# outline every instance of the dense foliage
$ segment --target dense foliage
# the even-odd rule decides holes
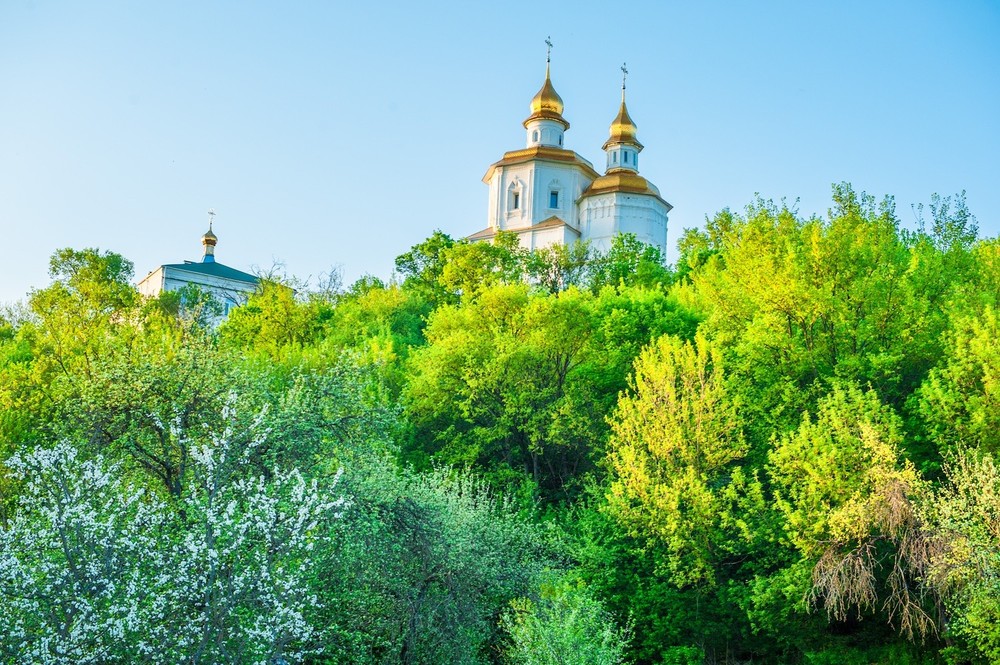
[[[366,277],[343,291],[266,281],[218,327],[212,295],[192,289],[144,300],[131,284],[132,265],[114,252],[64,249],[52,256],[51,282],[0,318],[0,662],[383,663],[996,663],[1000,649],[1000,240],[982,239],[962,196],[931,199],[914,230],[903,229],[892,205],[837,184],[828,216],[804,218],[793,208],[757,199],[740,214],[726,209],[681,238],[679,264],[670,269],[656,250],[623,235],[602,251],[582,244],[529,253],[503,232],[494,243],[466,243],[437,232],[398,258],[393,281]]]

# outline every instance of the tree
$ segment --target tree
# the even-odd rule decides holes
[[[672,275],[665,265],[665,260],[658,248],[640,241],[632,234],[620,234],[613,236],[609,249],[603,253],[599,253],[591,259],[589,285],[592,290],[597,291],[606,286],[617,287],[621,285],[629,286],[636,285],[651,286],[658,285],[669,285],[672,280]]]
[[[992,663],[1000,661],[1000,469],[992,456],[964,448],[952,457],[944,468],[945,481],[921,507],[921,515],[931,532],[927,573],[928,582],[942,597],[949,616],[946,625],[946,636],[953,642],[947,651],[954,661]]]
[[[263,439],[259,428],[248,446],[231,439],[231,430],[192,451],[195,480],[185,491],[179,511],[123,477],[121,469],[98,456],[83,460],[78,450],[66,443],[17,455],[7,463],[27,484],[18,512],[9,528],[0,530],[0,613],[6,619],[0,627],[0,652],[6,659],[44,663],[123,662],[275,662],[280,659],[297,662],[315,649],[316,628],[307,621],[307,612],[317,601],[306,581],[315,560],[314,548],[325,540],[329,520],[338,518],[346,504],[330,494],[335,482],[322,489],[296,472],[273,469],[271,478],[240,476],[241,467]]]
[[[324,326],[322,342],[317,344],[310,356],[337,356],[346,350],[356,355],[357,362],[377,370],[394,398],[398,398],[405,382],[404,364],[412,349],[424,345],[424,329],[433,305],[418,292],[395,284],[389,284],[348,293],[339,300],[331,318]]]
[[[628,629],[619,629],[610,615],[586,587],[565,582],[544,586],[539,600],[524,598],[513,601],[510,610],[501,618],[501,624],[510,637],[510,643],[505,653],[506,660],[513,665],[560,665],[571,662],[583,665],[619,665],[625,662],[625,649],[630,637]]]
[[[426,436],[425,444],[437,459],[454,464],[472,464],[489,469],[497,481],[516,485],[523,472],[547,492],[564,492],[578,476],[592,465],[591,451],[598,447],[604,427],[602,413],[593,409],[593,368],[600,363],[591,342],[593,326],[591,296],[573,289],[555,295],[533,294],[523,285],[503,285],[481,289],[475,301],[439,308],[431,315],[426,332],[429,345],[414,352],[411,363],[412,375],[406,396],[408,409],[417,427],[418,444]]]
[[[798,430],[783,437],[770,455],[770,472],[777,507],[786,519],[786,536],[807,561],[814,562],[812,597],[826,608],[829,616],[843,622],[850,611],[880,610],[908,636],[933,634],[936,622],[924,606],[920,580],[925,564],[926,535],[915,507],[926,487],[911,463],[901,458],[901,423],[898,416],[880,402],[874,391],[863,392],[855,386],[835,384],[829,395],[820,400],[815,420],[807,412]]]
[[[455,298],[466,300],[474,298],[483,289],[498,285],[510,285],[522,283],[529,273],[529,252],[520,247],[517,235],[512,232],[498,232],[492,242],[460,242],[442,251],[441,256],[444,261],[439,282],[444,289]]]
[[[612,433],[608,446],[608,462],[612,471],[608,509],[623,523],[630,534],[660,542],[667,548],[665,566],[678,587],[712,581],[723,502],[720,490],[727,484],[735,462],[739,461],[746,451],[735,404],[726,391],[721,352],[701,335],[692,344],[666,335],[640,354],[629,392],[622,395],[611,421]]]
[[[33,291],[29,297],[29,306],[36,317],[35,372],[43,382],[55,371],[70,379],[89,372],[94,361],[107,354],[127,353],[130,340],[136,334],[135,325],[138,319],[139,294],[130,283],[133,273],[132,264],[120,255],[95,249],[76,250],[62,249],[52,255],[49,271],[54,280],[48,288]]]
[[[438,469],[422,474],[398,469],[388,460],[368,456],[344,476],[344,489],[352,498],[352,507],[337,525],[330,555],[324,559],[317,578],[323,607],[319,619],[328,629],[329,663],[431,663],[484,664],[492,661],[501,644],[498,617],[513,599],[527,595],[538,586],[546,570],[562,565],[541,527],[517,512],[513,500],[496,492],[471,473]]]
[[[230,348],[237,348],[257,354],[263,354],[278,359],[315,341],[325,319],[329,317],[333,306],[323,298],[299,298],[290,286],[276,281],[264,280],[244,305],[233,310],[221,326],[219,332],[221,344]]]
[[[945,455],[962,446],[971,447],[1000,459],[1000,315],[988,305],[979,316],[957,316],[952,329],[946,337],[946,351],[940,365],[932,370],[915,395],[916,410],[922,418],[929,439],[934,442],[939,453]]]
[[[404,277],[403,287],[415,291],[434,305],[450,302],[450,297],[442,283],[443,272],[448,252],[455,244],[454,239],[437,229],[429,238],[414,246],[407,252],[397,257],[395,261],[395,271]]]
[[[532,279],[548,292],[553,293],[567,289],[571,286],[584,287],[588,281],[595,257],[589,242],[577,242],[569,244],[558,244],[533,251],[528,260],[528,271]]]

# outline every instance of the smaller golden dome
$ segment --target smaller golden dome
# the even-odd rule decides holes
[[[525,127],[529,121],[540,119],[549,119],[558,121],[568,129],[569,124],[562,116],[564,105],[563,101],[555,90],[550,78],[549,67],[547,63],[545,80],[541,88],[532,99],[530,105],[531,115],[524,121]]]
[[[218,239],[210,227],[208,231],[202,236],[202,240],[203,244],[210,245],[216,245]]]
[[[610,145],[623,143],[635,145],[641,150],[643,148],[637,139],[637,126],[631,118],[628,113],[624,97],[624,88],[619,113],[613,121],[610,126],[609,138],[604,146],[605,151]]]
[[[610,134],[611,138],[621,141],[635,140],[637,127],[630,117],[627,110],[626,104],[623,99],[618,115],[610,126]]]
[[[643,177],[633,172],[620,169],[615,169],[593,181],[584,194],[588,195],[609,192],[625,192],[647,194],[659,196],[659,189]]]
[[[547,66],[545,82],[542,87],[533,98],[530,105],[530,109],[533,115],[548,112],[561,115],[564,109],[564,105],[563,101],[554,88],[551,82],[548,68]]]

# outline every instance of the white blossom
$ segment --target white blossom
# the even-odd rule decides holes
[[[18,513],[0,534],[0,660],[46,664],[131,662],[172,663],[208,663],[223,660],[266,663],[281,659],[294,663],[313,652],[315,632],[306,611],[318,601],[306,582],[314,547],[326,537],[323,520],[339,518],[348,505],[314,482],[307,482],[297,470],[275,470],[270,478],[242,475],[253,450],[264,443],[263,412],[251,424],[250,443],[235,443],[234,399],[225,411],[225,430],[202,445],[192,445],[192,476],[187,493],[177,506],[125,481],[120,467],[100,459],[81,459],[79,451],[67,442],[13,456],[5,464],[25,484]],[[178,424],[170,424],[177,438],[186,436]]]

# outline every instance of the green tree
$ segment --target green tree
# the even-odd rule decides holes
[[[666,335],[640,355],[630,391],[622,395],[611,421],[612,429],[608,459],[612,474],[608,507],[632,535],[660,541],[668,551],[664,564],[677,586],[714,581],[723,502],[721,494],[733,471],[732,467],[746,452],[735,401],[727,394],[721,352],[703,337],[697,336],[692,344]]]
[[[901,457],[901,421],[897,415],[880,401],[874,391],[863,392],[853,385],[834,385],[829,395],[820,400],[815,419],[807,413],[797,431],[781,438],[772,452],[769,470],[775,493],[775,503],[785,518],[787,538],[809,563],[814,561],[812,597],[826,608],[829,616],[843,622],[851,610],[879,610],[907,636],[932,634],[936,631],[935,620],[924,605],[920,582],[925,560],[923,549],[926,538],[915,506],[926,489],[915,468]]]
[[[951,662],[994,663],[1000,661],[1000,469],[993,457],[966,449],[957,453],[944,467],[945,481],[921,507],[921,515],[932,533],[927,574],[930,583],[942,597],[949,616],[945,636],[952,642],[947,651]]]
[[[522,283],[529,273],[530,252],[520,247],[517,235],[512,232],[498,232],[492,242],[460,242],[440,252],[444,262],[439,281],[442,287],[455,298],[469,299],[474,298],[484,289],[498,285],[510,285]]]
[[[404,365],[412,350],[424,344],[424,328],[433,306],[420,292],[394,284],[366,288],[356,293],[350,292],[339,299],[331,317],[325,325],[321,341],[316,344],[312,354],[324,357],[335,357],[347,350],[356,355],[359,363],[378,370],[393,398],[398,398],[405,383]]]
[[[326,557],[316,579],[323,607],[317,621],[328,627],[329,663],[491,663],[500,646],[499,616],[513,599],[527,595],[537,588],[545,571],[561,564],[541,527],[516,514],[512,500],[493,491],[482,480],[469,473],[454,473],[441,469],[422,474],[394,468],[390,461],[370,456],[346,473],[342,483],[353,504],[337,527],[330,556]]]
[[[429,345],[412,354],[412,375],[407,392],[408,411],[417,427],[417,436],[438,460],[458,464],[472,464],[490,469],[501,482],[517,484],[522,472],[548,492],[561,492],[594,463],[590,452],[599,448],[604,430],[603,413],[593,408],[595,369],[601,362],[590,342],[593,334],[592,297],[573,289],[555,295],[531,294],[523,284],[482,289],[475,301],[439,308],[431,315],[426,332]]]
[[[571,662],[583,665],[619,665],[625,662],[625,653],[630,631],[618,628],[610,615],[585,587],[564,582],[560,584],[543,586],[539,600],[524,598],[512,601],[510,610],[502,617],[501,624],[510,637],[510,643],[505,652],[506,661],[514,665],[560,665]]]
[[[927,435],[941,453],[947,453],[961,446],[971,447],[1000,458],[1000,315],[989,305],[979,316],[958,316],[946,338],[946,351],[940,365],[932,370],[915,395],[916,409],[923,420]]]
[[[528,260],[528,271],[531,278],[540,286],[551,293],[555,293],[573,286],[581,287],[586,286],[595,256],[588,242],[576,242],[569,244],[559,244],[533,251]]]
[[[286,358],[317,340],[324,322],[332,316],[333,305],[323,296],[298,295],[292,287],[282,283],[264,280],[257,291],[249,297],[246,303],[232,311],[219,330],[220,342],[223,346],[277,359]]]
[[[640,241],[632,234],[616,234],[612,239],[609,249],[603,253],[599,253],[591,259],[589,284],[592,290],[598,291],[605,286],[617,287],[621,285],[629,286],[636,285],[650,286],[657,285],[669,285],[672,280],[672,275],[665,265],[665,260],[658,248]]]
[[[403,288],[415,291],[428,301],[436,305],[452,301],[442,282],[444,267],[448,252],[455,244],[454,239],[437,229],[431,236],[395,259],[395,271],[404,277]]]

